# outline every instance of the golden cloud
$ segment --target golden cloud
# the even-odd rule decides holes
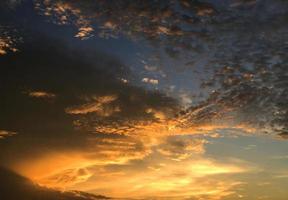
[[[15,132],[4,130],[0,130],[0,139],[2,139],[6,137],[12,136],[18,134]]]
[[[16,166],[16,170],[41,185],[64,190],[78,190],[85,191],[118,197],[144,197],[153,196],[161,198],[167,196],[204,197],[215,200],[233,194],[234,187],[240,184],[242,184],[226,177],[238,173],[242,173],[252,170],[249,166],[240,162],[236,163],[221,163],[204,156],[206,141],[195,138],[184,138],[180,136],[150,137],[144,136],[142,137],[130,137],[90,138],[87,142],[84,149],[76,151],[52,152],[37,159],[33,159],[20,163]]]
[[[94,30],[90,23],[88,19],[82,12],[79,8],[77,8],[71,4],[60,1],[56,1],[46,0],[42,1],[40,0],[36,0],[35,7],[35,9],[45,16],[49,16],[53,23],[61,25],[66,25],[71,24],[75,25],[78,29],[78,33],[74,36],[83,40],[89,38],[94,35],[93,34]]]
[[[120,111],[120,109],[118,106],[114,107],[109,104],[116,100],[117,100],[118,97],[115,95],[109,95],[111,96],[106,96],[94,97],[93,96],[91,101],[93,101],[92,103],[88,103],[80,106],[77,106],[69,108],[66,109],[66,113],[71,114],[82,114],[95,113],[100,116],[105,117],[111,116],[113,114]]]
[[[43,91],[32,91],[28,92],[28,94],[30,97],[41,98],[54,98],[57,96],[54,94],[49,92]]]
[[[16,48],[15,47],[15,43],[14,45],[15,41],[11,38],[13,37],[5,35],[1,36],[0,34],[0,56],[3,55],[7,54],[7,51],[10,51],[15,52],[19,50]]]

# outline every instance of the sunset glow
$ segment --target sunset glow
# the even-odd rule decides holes
[[[288,200],[288,167],[288,53],[288,1],[282,0],[84,0],[0,0],[0,200],[206,200]]]

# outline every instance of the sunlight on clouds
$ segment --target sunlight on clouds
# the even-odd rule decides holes
[[[242,173],[252,170],[246,164],[240,163],[219,163],[212,159],[204,157],[206,140],[194,138],[182,138],[185,136],[143,137],[134,138],[130,137],[112,138],[91,138],[87,143],[88,148],[72,152],[63,152],[51,153],[36,160],[31,159],[17,165],[17,171],[30,178],[40,185],[66,190],[75,189],[119,197],[144,197],[153,196],[157,197],[172,196],[204,196],[211,199],[215,199],[232,194],[234,186],[241,184],[229,179],[225,179],[224,177],[238,173]]]
[[[207,141],[203,139],[199,139],[195,138],[196,139],[190,139],[178,137],[166,137],[168,138],[164,139],[165,142],[161,144],[157,147],[157,151],[164,156],[171,159],[172,160],[177,161],[181,161],[186,159],[192,156],[193,155],[197,155],[205,153],[205,146],[204,146],[207,142]]]
[[[145,78],[142,79],[142,82],[147,83],[154,85],[156,85],[160,82],[156,79],[153,79],[145,77]]]
[[[7,54],[7,51],[10,51],[15,52],[19,50],[13,46],[15,45],[14,43],[16,42],[9,36],[1,36],[0,34],[0,56],[3,55]],[[0,30],[1,32],[1,28]]]
[[[87,39],[94,35],[93,34],[94,30],[90,23],[90,22],[87,17],[83,15],[81,10],[77,8],[72,6],[71,4],[60,1],[54,2],[56,1],[47,0],[41,1],[43,0],[36,0],[35,7],[35,9],[39,11],[42,15],[50,17],[49,19],[54,23],[57,24],[62,25],[66,25],[70,24],[75,25],[78,29],[78,33],[74,36],[81,39]]]
[[[1,139],[11,136],[18,134],[15,132],[4,130],[0,130],[0,139]]]
[[[120,108],[116,106],[117,107],[113,107],[110,105],[109,104],[118,99],[116,95],[112,95],[110,96],[103,96],[97,97],[99,96],[93,96],[92,99],[89,99],[90,102],[92,101],[92,103],[89,103],[79,106],[77,106],[69,108],[66,109],[66,113],[71,114],[80,114],[95,113],[100,116],[106,117],[110,116],[116,112],[120,112]]]
[[[88,131],[94,133],[123,135],[134,136],[140,135],[159,136],[175,135],[206,134],[209,132],[215,136],[215,131],[222,129],[231,129],[240,130],[249,133],[254,133],[256,129],[245,124],[235,122],[234,118],[230,116],[225,116],[226,111],[224,110],[219,111],[208,105],[201,106],[190,109],[186,109],[181,111],[180,106],[173,108],[169,106],[157,108],[143,105],[142,109],[133,107],[132,110],[127,111],[127,102],[123,102],[123,97],[119,97],[116,95],[108,95],[104,96],[88,96],[84,98],[84,104],[68,107],[65,111],[69,114],[77,115],[73,123],[76,128]],[[136,104],[132,99],[131,103]],[[102,120],[104,116],[106,120]],[[133,111],[136,114],[132,115]]]
[[[86,181],[90,176],[89,167],[94,166],[103,166],[111,164],[117,164],[121,165],[136,159],[142,159],[150,154],[151,150],[140,142],[132,138],[92,138],[87,141],[86,147],[83,150],[62,152],[52,152],[40,157],[42,158],[28,160],[15,165],[15,168],[22,174],[41,184],[51,187],[65,188],[75,184],[76,183]],[[77,172],[85,172],[80,176]]]
[[[1,151],[0,158],[4,165],[42,186],[64,190],[79,190],[116,197],[150,199],[200,200],[247,199],[263,199],[271,197],[261,193],[265,187],[272,191],[280,191],[276,198],[287,193],[281,191],[288,181],[286,144],[264,142],[257,136],[266,132],[276,134],[283,139],[288,138],[287,113],[287,53],[287,43],[283,42],[287,35],[286,21],[288,4],[282,0],[271,1],[263,0],[229,0],[218,5],[217,1],[170,0],[166,1],[143,0],[89,0],[85,1],[75,0],[6,0],[0,3],[3,8],[1,15],[4,26],[0,25],[0,54],[3,70],[0,87],[4,89],[2,101],[4,118],[0,137]],[[35,88],[20,94],[19,90],[27,87]],[[94,34],[98,37],[88,42],[77,41],[91,38]],[[37,100],[54,101],[50,106]],[[74,39],[69,37],[72,28],[75,27]],[[23,35],[24,45],[17,45],[22,40],[16,35]],[[12,126],[19,134],[8,130]],[[10,55],[19,48],[21,52]],[[247,134],[249,138],[237,137]],[[45,20],[55,24],[49,25]],[[58,94],[51,93],[50,89]]]
[[[98,133],[111,134],[127,135],[131,136],[136,135],[148,135],[152,136],[175,135],[181,134],[185,135],[202,134],[206,135],[209,131],[211,133],[214,131],[224,129],[226,128],[237,129],[245,131],[250,131],[250,127],[240,126],[233,126],[217,124],[213,125],[214,124],[205,124],[201,125],[195,124],[191,124],[186,126],[182,123],[181,119],[169,119],[161,120],[164,115],[157,115],[156,113],[155,117],[159,121],[140,120],[136,121],[132,120],[122,121],[121,123],[109,124],[98,124],[92,127],[92,132]],[[75,126],[82,126],[82,121],[75,121]]]
[[[164,109],[157,109],[149,106],[141,113],[149,118],[122,118],[119,122],[117,117],[123,115],[119,97],[115,95],[107,95],[105,96],[85,96],[81,98],[86,102],[81,105],[69,107],[65,110],[67,114],[80,115],[88,125],[94,129],[90,132],[103,133],[103,139],[97,134],[89,136],[82,150],[74,151],[52,152],[37,159],[19,163],[15,168],[24,175],[41,185],[66,190],[74,189],[118,197],[139,197],[154,196],[158,197],[175,196],[197,197],[216,200],[234,193],[233,188],[241,183],[233,180],[229,175],[248,172],[252,170],[246,163],[236,162],[218,162],[205,155],[206,147],[209,143],[205,137],[215,138],[220,137],[221,130],[228,128],[248,132],[255,130],[240,124],[235,125],[227,123],[217,123],[217,121],[205,121],[205,116],[210,115],[201,107],[188,112],[173,116],[169,115]],[[93,119],[108,119],[95,124],[94,121],[85,121],[88,114]],[[81,120],[76,119],[73,124],[77,127],[84,128]]]
[[[216,199],[233,193],[233,187],[240,184],[239,182],[217,178],[217,175],[221,175],[221,177],[228,176],[237,173],[242,173],[247,171],[246,167],[226,164],[220,164],[214,161],[200,157],[180,162],[161,160],[164,158],[159,158],[162,164],[158,164],[157,170],[154,170],[153,165],[155,162],[151,161],[150,166],[140,171],[134,171],[130,169],[121,168],[116,171],[109,172],[107,168],[96,175],[86,182],[79,185],[75,185],[75,188],[80,188],[84,190],[93,191],[103,193],[109,192],[113,196],[126,197],[124,196],[139,197],[152,196],[159,197],[170,196],[168,197],[179,196],[194,197],[206,195],[207,198]],[[118,182],[114,182],[117,178]]]
[[[44,91],[31,91],[29,93],[28,91],[28,95],[31,97],[40,98],[55,98],[56,96],[55,94]]]
[[[71,187],[71,185],[76,185],[74,184],[82,183],[88,180],[93,174],[86,168],[70,168],[72,169],[67,169],[62,171],[58,173],[53,174],[40,179],[36,179],[35,181],[39,184],[45,186],[56,188],[65,189]]]

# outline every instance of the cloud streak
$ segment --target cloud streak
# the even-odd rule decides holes
[[[4,138],[12,136],[18,134],[15,132],[4,130],[0,130],[0,139],[4,139]]]

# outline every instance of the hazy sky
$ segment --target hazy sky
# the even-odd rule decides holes
[[[65,0],[5,0],[0,3],[0,199],[49,200],[55,199],[86,200],[111,198],[134,199],[219,200],[255,199],[286,200],[288,196],[286,186],[288,182],[288,65],[287,51],[288,47],[288,3],[284,0],[219,0],[215,1],[187,0],[89,0],[85,1]]]

